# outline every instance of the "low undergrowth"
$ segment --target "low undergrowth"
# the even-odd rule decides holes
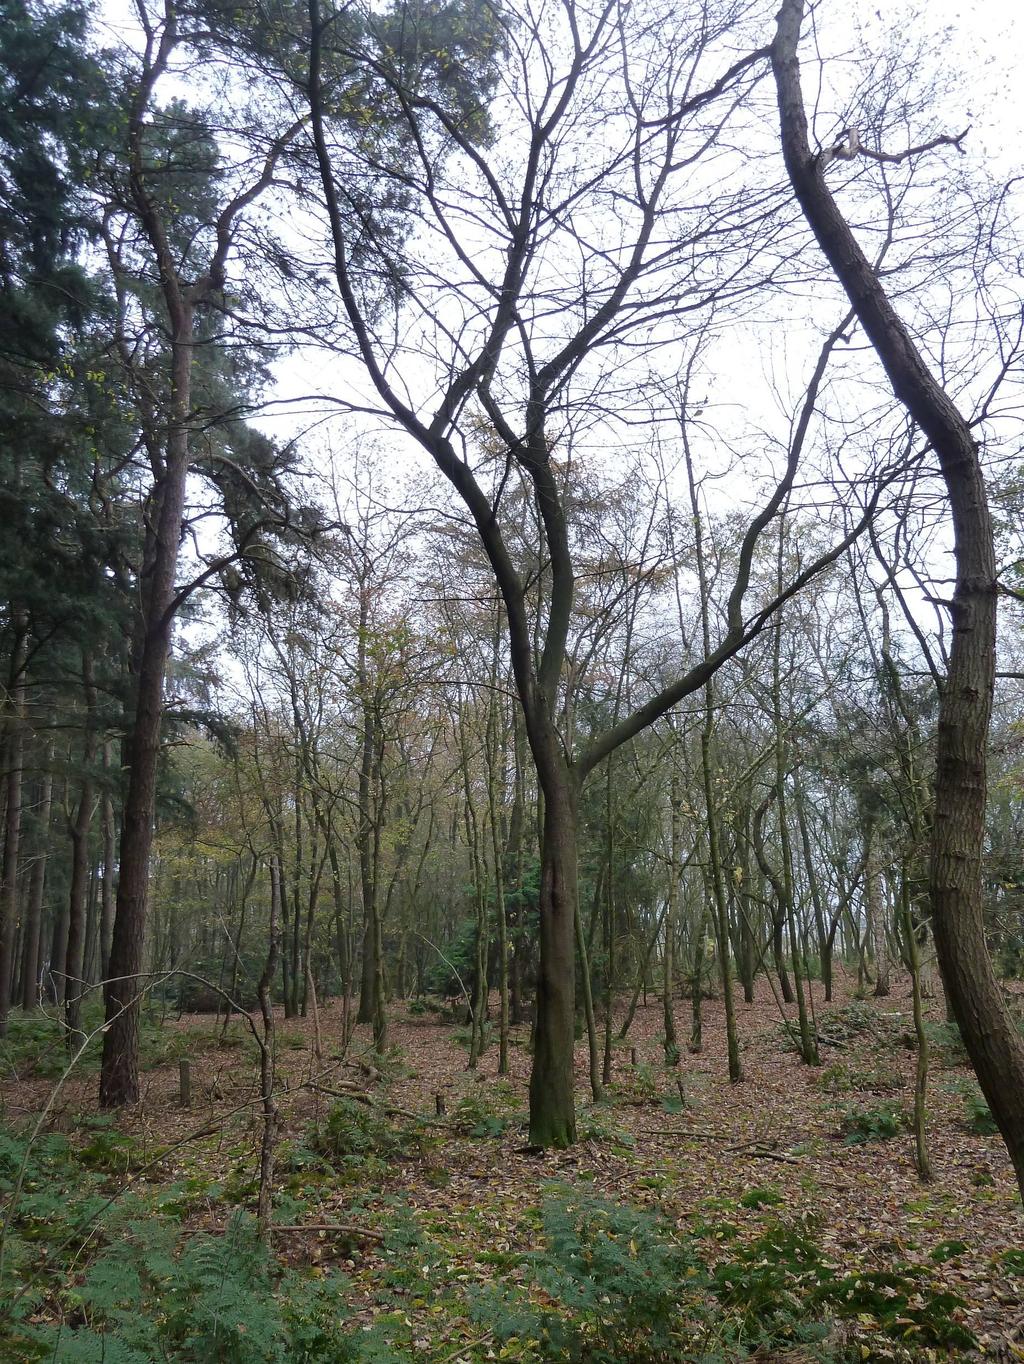
[[[199,1229],[188,1220],[196,1205],[184,1184],[138,1194],[118,1179],[124,1152],[102,1125],[80,1149],[61,1136],[44,1136],[31,1145],[11,1131],[0,1136],[0,1186],[5,1214],[0,1306],[0,1357],[69,1364],[386,1364],[417,1360],[432,1364],[452,1358],[452,1342],[463,1341],[465,1360],[503,1359],[528,1364],[711,1364],[799,1352],[815,1361],[934,1359],[972,1346],[961,1301],[937,1280],[943,1246],[913,1262],[851,1268],[833,1263],[821,1248],[813,1222],[779,1215],[783,1201],[775,1188],[759,1188],[738,1205],[757,1219],[753,1231],[719,1219],[681,1227],[655,1209],[603,1199],[578,1186],[550,1186],[538,1205],[517,1210],[524,1248],[489,1252],[485,1218],[461,1222],[444,1236],[398,1200],[386,1208],[384,1241],[371,1266],[363,1266],[358,1295],[345,1275],[316,1265],[286,1267],[259,1244],[251,1215],[216,1202],[216,1189],[205,1189],[217,1226]],[[373,1115],[348,1106],[334,1110],[320,1131],[334,1141],[295,1148],[288,1166],[320,1165],[393,1150]],[[369,1293],[376,1307],[355,1320],[353,1303]],[[111,1143],[112,1159],[96,1160],[96,1135]],[[303,1200],[288,1198],[288,1218],[308,1216]]]

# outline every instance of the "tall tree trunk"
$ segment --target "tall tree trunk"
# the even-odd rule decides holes
[[[872,828],[866,870],[867,913],[868,921],[867,936],[874,959],[875,981],[874,996],[882,998],[890,994],[888,950],[885,917],[885,890],[878,846],[880,837],[877,826]]]
[[[262,1036],[258,1040],[260,1051],[260,1090],[263,1119],[261,1138],[257,1218],[259,1240],[269,1248],[272,1235],[272,1214],[273,1182],[278,1116],[274,1093],[275,1069],[275,1035],[271,991],[278,949],[280,892],[283,885],[284,867],[275,853],[270,862],[271,896],[268,948],[257,991],[263,1027]]]
[[[701,767],[705,806],[709,868],[708,877],[714,910],[713,919],[719,954],[727,1039],[728,1070],[730,1081],[735,1084],[742,1080],[732,987],[731,954],[727,900],[721,854],[721,824],[714,787],[712,754],[715,720],[714,679],[709,677],[704,688],[704,714],[701,735]],[[709,603],[710,597],[704,550],[703,520],[686,427],[683,422],[683,439],[694,533],[694,543],[704,656],[709,657],[711,653]]]
[[[564,1148],[575,1142],[574,1069],[575,985],[574,948],[577,890],[577,791],[573,777],[560,755],[547,754],[546,771],[541,774],[544,792],[544,810],[539,907],[540,954],[533,1064],[530,1085],[530,1142],[533,1146]],[[551,748],[558,739],[551,731]]]
[[[176,321],[172,351],[173,402],[169,412],[165,459],[153,493],[150,543],[142,576],[142,612],[138,624],[133,712],[127,738],[128,783],[123,805],[117,894],[105,994],[105,1025],[99,1095],[102,1108],[137,1102],[140,995],[139,978],[143,965],[148,887],[163,706],[163,692],[171,641],[176,575],[187,479],[192,350],[192,308],[182,303]]]
[[[65,965],[65,1006],[66,1044],[72,1055],[85,1040],[80,1028],[81,1002],[85,989],[85,949],[87,902],[90,870],[89,841],[94,806],[92,765],[95,755],[94,723],[95,691],[91,658],[85,653],[82,660],[82,675],[86,702],[83,771],[77,808],[69,827],[72,851],[69,897],[68,941]]]
[[[785,957],[785,933],[787,910],[785,884],[779,873],[768,860],[763,833],[763,821],[771,804],[778,798],[778,787],[777,783],[755,811],[752,827],[753,846],[760,871],[774,896],[770,911],[771,948],[784,1002],[790,1004],[795,1002],[796,997],[789,979]]]
[[[286,1019],[299,1016],[299,995],[300,981],[303,975],[300,950],[302,913],[301,908],[303,902],[302,885],[304,859],[303,772],[301,758],[297,751],[295,759],[293,797],[294,804],[293,827],[293,857],[291,897],[292,916],[291,931],[286,940],[284,950],[289,960],[289,988],[284,1001]],[[297,724],[295,738],[298,749],[300,742],[300,732]]]
[[[902,879],[900,904],[902,923],[912,981],[913,1014],[916,1042],[915,1088],[913,1121],[915,1144],[915,1163],[921,1182],[931,1182],[933,1174],[927,1147],[927,1093],[930,1051],[924,1015],[921,975],[921,961],[915,925],[913,921],[911,883],[906,873]]]
[[[670,811],[669,862],[664,921],[665,941],[663,975],[664,1055],[666,1065],[678,1065],[680,1057],[674,1010],[675,940],[678,923],[678,892],[680,872],[680,816],[679,811],[680,793],[677,773],[673,769],[669,794]]]
[[[22,952],[21,1001],[23,1010],[33,1010],[39,1003],[40,977],[41,932],[49,852],[53,778],[52,769],[52,744],[46,748],[38,820],[40,839],[29,881]]]
[[[708,886],[705,882],[705,891],[698,917],[693,921],[696,925],[691,946],[692,952],[692,961],[690,981],[691,1011],[691,1029],[689,1045],[689,1051],[694,1054],[702,1053],[703,1046],[703,1015],[704,965],[706,953],[707,910],[706,906]]]
[[[474,798],[467,716],[463,707],[455,717],[452,721],[457,725],[460,751],[463,792],[463,816],[466,841],[470,855],[475,915],[474,974],[469,1002],[471,1030],[468,1067],[475,1070],[484,1047],[486,1031],[487,971],[489,930],[487,908],[487,872],[481,829],[481,817]]]
[[[373,773],[373,719],[370,696],[367,657],[367,638],[369,615],[369,587],[360,579],[356,677],[361,714],[360,761],[358,780],[358,823],[356,839],[358,849],[363,915],[361,984],[357,1018],[357,1023],[372,1023],[375,1011],[374,991],[377,974],[376,951],[378,939],[377,924],[377,892],[372,855],[373,816],[371,810],[371,800]]]
[[[817,939],[822,981],[824,988],[826,1002],[831,1002],[833,993],[832,944],[833,940],[825,921],[825,914],[818,873],[812,850],[805,805],[805,794],[798,778],[795,778],[795,802],[805,873],[810,891]]]
[[[504,1076],[509,1072],[509,988],[508,929],[505,896],[505,859],[503,851],[501,807],[504,784],[503,775],[504,750],[507,733],[502,723],[498,685],[502,635],[500,614],[496,613],[492,643],[491,688],[488,709],[486,749],[488,806],[495,887],[495,918],[497,933],[499,1004],[499,1049],[498,1074]],[[588,1028],[592,1022],[593,1012],[591,999]],[[589,963],[585,963],[588,976],[587,990],[589,995]],[[585,945],[581,962],[585,962]]]
[[[600,1102],[603,1092],[601,1057],[593,999],[591,969],[579,901],[577,896],[575,916],[575,932],[588,1043],[589,1075],[593,1101]]]
[[[982,863],[987,782],[987,748],[994,687],[997,583],[992,525],[978,448],[970,427],[929,370],[825,184],[823,161],[810,152],[797,53],[804,8],[803,0],[784,0],[772,49],[786,166],[797,198],[821,248],[842,285],[901,402],[933,447],[947,489],[953,529],[956,579],[951,606],[952,626],[947,676],[940,695],[930,870],[933,930],[944,982],[978,1080],[1005,1141],[1024,1197],[1024,1046],[1002,997],[985,940]]]
[[[239,899],[239,919],[232,946],[232,962],[228,990],[229,998],[244,1007],[243,1003],[238,1000],[237,993],[241,961],[241,949],[249,899],[255,883],[259,864],[256,854],[252,852],[250,865]],[[223,1038],[226,1034],[232,1011],[230,1004],[225,1007],[225,1013],[221,1033]],[[238,869],[236,865],[234,880],[236,887],[238,883]]]
[[[614,996],[617,968],[615,945],[615,827],[616,809],[613,797],[613,782],[615,755],[608,755],[605,778],[605,843],[603,933],[605,954],[604,1044],[602,1074],[602,1083],[607,1086],[612,1082],[612,1067]]]
[[[28,647],[27,615],[16,610],[13,622],[14,634],[8,690],[9,712],[7,723],[8,738],[6,747],[7,769],[5,788],[4,842],[0,888],[0,1036],[5,1035],[10,1007],[15,942],[19,908],[19,879],[25,733],[24,710],[26,684],[25,671]]]
[[[742,799],[735,825],[737,867],[733,895],[736,909],[740,922],[740,940],[739,967],[743,988],[745,1004],[753,1004],[755,997],[755,977],[757,966],[757,956],[752,915],[753,907],[752,875],[749,828],[750,822],[750,807],[748,799]]]
[[[108,740],[103,746],[103,762],[104,792],[102,802],[102,824],[103,874],[101,896],[100,935],[100,980],[105,979],[108,973],[112,934],[116,888],[116,871],[114,806],[110,787],[111,745]]]
[[[728,908],[720,846],[720,821],[715,805],[711,752],[713,718],[712,685],[709,681],[706,691],[706,712],[701,744],[702,764],[707,820],[709,875],[714,911],[714,919],[719,955],[727,1040],[727,1063],[730,1082],[737,1083],[743,1080],[732,987],[731,950],[728,915]]]

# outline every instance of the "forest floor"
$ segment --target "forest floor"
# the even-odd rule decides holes
[[[705,1002],[702,1051],[664,1065],[661,1000],[640,1004],[627,1040],[615,1048],[613,1083],[601,1104],[590,1104],[585,1040],[577,1048],[580,1141],[568,1151],[534,1154],[524,1145],[529,1029],[514,1028],[508,1078],[498,1078],[495,1041],[472,1072],[453,1024],[395,1006],[387,1059],[378,1064],[360,1027],[345,1058],[338,1056],[339,1006],[320,1008],[321,1061],[316,1060],[314,1020],[277,1020],[278,1136],[275,1252],[284,1265],[315,1277],[341,1270],[348,1327],[383,1345],[365,1357],[456,1363],[487,1359],[708,1360],[751,1354],[762,1360],[1024,1358],[1024,1219],[1009,1162],[951,1029],[932,1000],[928,1144],[935,1180],[920,1182],[905,1116],[912,1109],[915,1057],[908,985],[898,981],[888,999],[854,1000],[842,979],[830,1006],[816,983],[813,1000],[823,1044],[821,1068],[804,1066],[783,1031],[778,1006],[762,980],[755,1004],[736,1003],[745,1081],[727,1082],[722,1002]],[[0,1117],[7,1132],[25,1132],[51,1104],[41,1131],[64,1133],[104,1199],[128,1189],[171,1205],[189,1233],[222,1232],[235,1207],[254,1207],[260,1127],[255,1047],[243,1021],[234,1019],[223,1042],[212,1017],[169,1017],[151,1042],[140,1105],[115,1120],[95,1116],[95,1065],[69,1077],[54,1100],[52,1078],[34,1074],[27,1041],[4,1057]],[[680,1244],[692,1260],[693,1326],[687,1347],[644,1353],[638,1342],[686,1297],[683,1288],[658,1286]],[[76,1235],[69,1275],[81,1275],[103,1238],[103,1218],[90,1213],[89,1232]],[[33,1322],[69,1311],[52,1281],[33,1300]],[[551,1334],[559,1309],[585,1323],[583,1344]],[[179,1057],[191,1061],[192,1107],[179,1105]],[[689,1001],[676,1004],[680,1038],[689,1034]],[[22,1254],[16,1274],[32,1279],[32,1256]]]

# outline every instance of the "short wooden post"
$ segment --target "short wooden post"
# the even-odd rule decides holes
[[[638,1064],[637,1055],[637,1049],[635,1046],[631,1048],[631,1063],[634,1067]]]
[[[444,1095],[440,1090],[435,1093],[435,1105],[437,1117],[444,1117],[446,1110]]]

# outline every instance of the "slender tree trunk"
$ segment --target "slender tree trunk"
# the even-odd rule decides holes
[[[374,996],[377,973],[376,951],[378,942],[377,917],[377,891],[372,854],[373,816],[371,810],[374,738],[367,657],[367,638],[369,615],[369,587],[361,580],[359,586],[359,632],[357,642],[357,684],[361,709],[360,762],[358,780],[358,817],[357,838],[363,913],[361,984],[357,1018],[357,1023],[373,1023],[376,1008]]]
[[[103,872],[101,895],[100,939],[100,980],[105,979],[108,973],[112,936],[116,887],[116,845],[114,805],[110,787],[111,777],[111,743],[107,740],[103,746],[103,772],[104,792],[102,802],[102,826]]]
[[[666,1065],[679,1065],[680,1055],[674,1009],[675,943],[678,915],[678,893],[680,870],[680,822],[679,807],[680,795],[678,777],[674,771],[670,783],[669,802],[670,808],[669,861],[664,922],[665,939],[663,981],[664,1052]]]
[[[245,1007],[244,1003],[238,1000],[237,993],[239,976],[241,965],[241,947],[247,913],[248,901],[255,884],[259,862],[254,851],[251,856],[251,861],[239,902],[239,918],[233,944],[231,972],[228,991],[230,998]],[[222,1037],[226,1035],[231,1013],[231,1006],[226,1006],[222,1029]]]
[[[875,997],[887,997],[890,992],[888,951],[886,934],[884,885],[878,849],[879,834],[876,826],[870,834],[870,847],[866,870],[868,918],[868,938],[870,942],[874,960],[876,982],[874,992]]]
[[[593,999],[591,972],[589,958],[579,903],[577,896],[575,916],[575,934],[580,967],[580,976],[588,1043],[589,1075],[593,1101],[600,1102],[603,1093],[601,1055]]]
[[[25,673],[28,645],[27,617],[23,611],[14,611],[13,616],[14,640],[8,689],[10,706],[7,724],[8,740],[6,748],[7,770],[5,789],[4,840],[0,894],[0,1037],[5,1035],[10,1007],[15,943],[19,909],[19,880],[25,734],[24,710],[26,683]]]
[[[21,1000],[24,1011],[34,1009],[39,1003],[40,981],[41,932],[49,852],[53,778],[52,769],[53,744],[46,748],[38,822],[41,838],[32,867],[29,883],[22,955]]]
[[[733,1084],[742,1080],[732,987],[731,954],[727,901],[720,845],[721,825],[714,786],[712,752],[715,717],[714,681],[710,676],[704,688],[704,714],[701,735],[701,768],[705,801],[710,888],[714,910],[713,917],[719,954],[726,1028],[729,1079]],[[686,428],[683,423],[683,438],[694,532],[694,543],[704,656],[709,657],[711,653],[709,606],[709,591],[704,551],[703,521]]]
[[[702,1053],[703,1046],[703,1011],[704,967],[706,948],[707,911],[703,904],[696,920],[692,944],[692,960],[690,982],[691,1010],[691,1028],[689,1046],[689,1051],[694,1054]]]
[[[822,980],[826,1002],[831,1002],[833,993],[832,938],[827,929],[819,879],[812,851],[808,824],[805,807],[805,797],[801,785],[797,781],[795,802],[805,871],[811,896],[817,938]]]
[[[263,1028],[260,1044],[260,1089],[263,1124],[261,1136],[257,1221],[259,1239],[266,1246],[270,1247],[272,1232],[272,1203],[277,1124],[277,1109],[274,1097],[275,1067],[275,1036],[271,991],[278,949],[280,892],[283,884],[283,867],[275,853],[270,862],[271,898],[268,950],[257,990]]]
[[[89,888],[90,858],[90,833],[94,809],[92,765],[95,757],[94,721],[95,711],[95,689],[91,657],[86,653],[82,660],[82,676],[86,702],[85,721],[86,735],[83,754],[83,772],[77,809],[69,827],[72,849],[71,877],[69,892],[69,927],[65,971],[66,978],[65,1005],[66,1043],[70,1055],[76,1051],[84,1040],[80,1026],[81,1002],[85,989],[85,950],[87,899]]]
[[[103,979],[99,967],[99,904],[101,884],[101,874],[93,851],[89,861],[87,907],[84,952],[84,977],[90,987]]]
[[[301,758],[297,752],[295,761],[294,784],[293,859],[291,897],[292,920],[291,931],[286,940],[285,952],[289,959],[289,987],[284,1001],[286,1018],[296,1018],[299,1014],[299,997],[300,981],[304,973],[301,966],[302,888],[305,824],[303,816],[303,772]],[[296,725],[296,744],[300,744],[300,733]]]
[[[313,937],[319,902],[320,889],[323,873],[326,863],[326,851],[321,851],[319,835],[319,823],[314,823],[311,829],[307,909],[302,951],[304,965],[303,980],[303,992],[301,1004],[301,1017],[307,1017],[309,989],[310,983],[313,979],[311,960]]]
[[[916,1045],[914,1116],[915,1163],[921,1182],[931,1182],[933,1174],[927,1147],[927,1091],[930,1053],[927,1031],[925,1025],[922,989],[920,953],[911,908],[910,880],[904,875],[901,892],[902,926],[905,937],[912,983],[913,1011]]]
[[[788,974],[785,957],[785,930],[788,907],[784,880],[768,861],[763,832],[763,821],[771,804],[778,796],[778,782],[760,805],[755,813],[752,827],[754,851],[761,873],[771,890],[774,901],[770,911],[771,949],[784,1003],[793,1004],[796,999]]]
[[[734,896],[736,909],[740,922],[741,950],[739,956],[739,964],[745,1003],[752,1004],[755,998],[755,979],[757,958],[752,918],[753,898],[751,883],[752,875],[749,832],[750,814],[749,801],[743,799],[735,827],[738,884],[734,884]]]
[[[373,916],[373,961],[374,965],[373,988],[372,1032],[374,1050],[378,1056],[383,1056],[387,1046],[388,1026],[386,998],[383,916],[378,903],[376,903],[376,889]],[[380,861],[381,818],[378,814],[374,830],[373,854],[374,864],[374,887],[378,884]]]
[[[793,876],[792,850],[789,835],[785,789],[785,745],[780,737],[777,773],[777,802],[779,816],[781,872],[787,921],[789,930],[794,989],[797,1004],[801,1055],[805,1064],[816,1066],[820,1064],[816,1032],[809,1014],[801,958],[802,946],[801,935],[797,921]]]
[[[488,807],[495,886],[495,916],[497,932],[499,1003],[499,1048],[498,1075],[507,1075],[509,1070],[509,990],[508,929],[505,899],[505,860],[502,847],[501,806],[498,787],[501,779],[504,738],[499,702],[498,685],[501,650],[501,616],[497,612],[492,642],[491,689],[488,713],[486,750]]]
[[[605,892],[603,926],[605,956],[604,1043],[602,1081],[607,1086],[612,1082],[612,1061],[615,977],[617,969],[615,946],[615,841],[614,834],[615,804],[613,798],[613,777],[616,755],[610,755],[607,760],[605,794],[605,817],[606,823],[604,883]],[[641,966],[645,976],[646,967]]]
[[[458,728],[463,789],[463,818],[472,871],[475,915],[475,967],[470,1003],[470,1024],[471,1030],[468,1069],[475,1069],[484,1048],[486,1026],[488,917],[487,912],[487,877],[480,826],[481,818],[474,800],[469,739],[465,713],[460,713],[455,722]]]
[[[713,723],[712,685],[709,681],[706,691],[706,705],[705,724],[702,736],[702,766],[708,826],[708,850],[712,896],[715,911],[714,918],[719,955],[726,1029],[728,1074],[732,1084],[743,1080],[732,988],[731,951],[728,917],[728,904],[726,895],[719,840],[720,830],[719,818],[715,806],[711,754],[711,730]]]
[[[89,836],[93,806],[92,783],[87,777],[82,780],[78,805],[69,829],[72,849],[69,895],[68,938],[65,966],[65,1009],[66,1043],[69,1053],[74,1053],[85,1039],[80,1029],[81,1001],[85,989],[84,974],[84,958],[87,898],[89,881]]]
[[[808,1015],[801,961],[802,944],[796,913],[792,850],[789,830],[787,788],[788,748],[782,710],[781,646],[782,622],[781,612],[776,618],[773,638],[772,705],[775,736],[775,802],[778,813],[780,870],[774,885],[780,908],[789,930],[795,999],[797,1004],[800,1039],[800,1053],[805,1065],[820,1065],[816,1032]],[[784,526],[780,524],[778,556],[778,578],[781,583],[784,546]]]

